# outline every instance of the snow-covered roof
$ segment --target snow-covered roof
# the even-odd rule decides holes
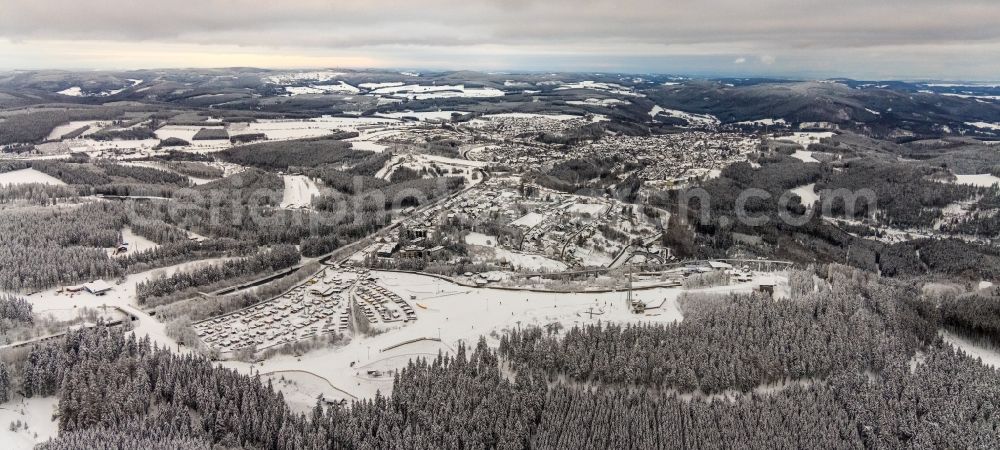
[[[89,283],[84,284],[84,288],[88,291],[95,294],[105,292],[112,288],[112,286],[103,280],[96,280]]]

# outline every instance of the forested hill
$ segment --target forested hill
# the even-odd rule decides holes
[[[199,357],[178,355],[108,329],[71,332],[59,342],[35,349],[20,373],[20,388],[27,396],[58,395],[60,437],[42,446],[46,449],[95,448],[207,448],[213,446],[276,449],[323,448],[724,448],[738,442],[749,448],[990,448],[1000,441],[1000,420],[991,401],[1000,394],[1000,374],[944,344],[935,334],[940,324],[936,296],[920,293],[914,287],[839,266],[793,274],[790,299],[772,300],[749,295],[713,298],[690,298],[682,302],[685,321],[672,325],[620,327],[600,324],[558,333],[532,328],[504,336],[499,351],[490,349],[482,339],[474,348],[459,347],[457,354],[413,362],[396,376],[392,394],[343,406],[318,404],[309,415],[291,414],[281,395],[256,379],[220,368]],[[725,394],[727,401],[711,400],[710,393]]]

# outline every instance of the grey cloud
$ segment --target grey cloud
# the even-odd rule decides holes
[[[168,2],[141,0],[0,0],[0,38],[15,40],[75,39],[272,47],[308,51],[363,51],[377,48],[391,55],[394,48],[421,47],[430,54],[448,54],[464,46],[471,59],[479,46],[504,47],[507,53],[527,52],[573,55],[601,52],[601,59],[619,49],[630,57],[645,51],[650,58],[692,54],[719,55],[729,68],[736,57],[777,67],[791,55],[805,51],[826,52],[838,56],[855,51],[894,47],[901,54],[933,54],[935,46],[987,45],[986,55],[1000,59],[1000,2],[981,0],[934,1],[928,0],[713,0],[426,0],[421,2],[394,0],[286,0],[281,2],[257,0],[173,0]]]

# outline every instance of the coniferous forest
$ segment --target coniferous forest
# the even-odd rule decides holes
[[[17,389],[27,396],[57,395],[60,436],[42,448],[195,448],[230,447],[280,449],[319,448],[723,448],[727,447],[828,448],[988,448],[1000,440],[1000,423],[995,400],[1000,394],[1000,374],[941,341],[935,331],[941,323],[936,296],[915,291],[913,287],[840,266],[820,268],[814,277],[795,277],[792,298],[774,300],[751,294],[714,298],[690,298],[681,303],[686,319],[673,325],[589,325],[558,332],[533,326],[503,334],[495,351],[484,338],[449,355],[418,359],[396,374],[392,393],[344,405],[319,402],[309,415],[291,413],[281,394],[256,378],[219,367],[203,357],[177,354],[111,328],[73,331],[55,343],[34,348],[19,371]]]

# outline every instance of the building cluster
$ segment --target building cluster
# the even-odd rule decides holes
[[[538,133],[558,134],[589,122],[585,119],[556,120],[527,117],[498,120],[492,119],[478,129],[486,132],[497,144],[479,147],[467,157],[488,161],[517,173],[546,170],[561,161],[592,158],[614,158],[624,163],[642,163],[638,174],[644,181],[681,183],[700,178],[713,170],[719,170],[732,163],[746,160],[748,154],[757,150],[760,144],[759,138],[744,133],[707,131],[687,131],[679,133],[648,136],[607,135],[596,141],[567,148],[561,145],[548,145],[536,140]]]
[[[589,197],[564,193],[529,183],[524,185],[515,177],[493,177],[480,185],[440,204],[411,215],[396,229],[375,241],[356,255],[356,261],[390,260],[401,261],[413,258],[435,259],[443,251],[441,231],[445,226],[489,234],[498,227],[510,231],[502,236],[491,236],[488,243],[466,242],[462,244],[483,245],[521,254],[537,255],[574,265],[605,265],[633,242],[654,239],[659,236],[660,230],[657,224],[649,222],[632,208],[614,199]],[[592,255],[596,253],[604,255],[595,260]],[[502,267],[504,261],[493,261]]]
[[[609,157],[620,156],[622,161],[640,162],[642,167],[638,172],[639,177],[650,182],[685,183],[705,176],[713,170],[720,170],[733,163],[747,160],[748,155],[758,149],[761,140],[744,134],[697,131],[690,131],[681,133],[651,136],[609,136],[578,149],[579,154],[573,157]]]
[[[262,349],[306,339],[328,333],[344,333],[348,331],[350,314],[348,302],[343,297],[367,272],[362,270],[327,268],[303,283],[268,301],[228,314],[194,324],[193,328],[201,340],[210,347],[224,353],[246,348]]]
[[[356,307],[366,318],[370,324],[377,324],[380,320],[385,323],[415,321],[417,318],[416,313],[410,305],[399,295],[381,286],[375,284],[374,280],[367,279],[361,281],[352,297]]]
[[[478,118],[469,122],[469,126],[495,139],[507,141],[516,140],[525,136],[533,137],[539,134],[561,134],[569,130],[575,129],[593,122],[593,117],[583,116],[576,118],[568,118],[568,116],[553,116],[549,117],[539,114],[502,114]]]

